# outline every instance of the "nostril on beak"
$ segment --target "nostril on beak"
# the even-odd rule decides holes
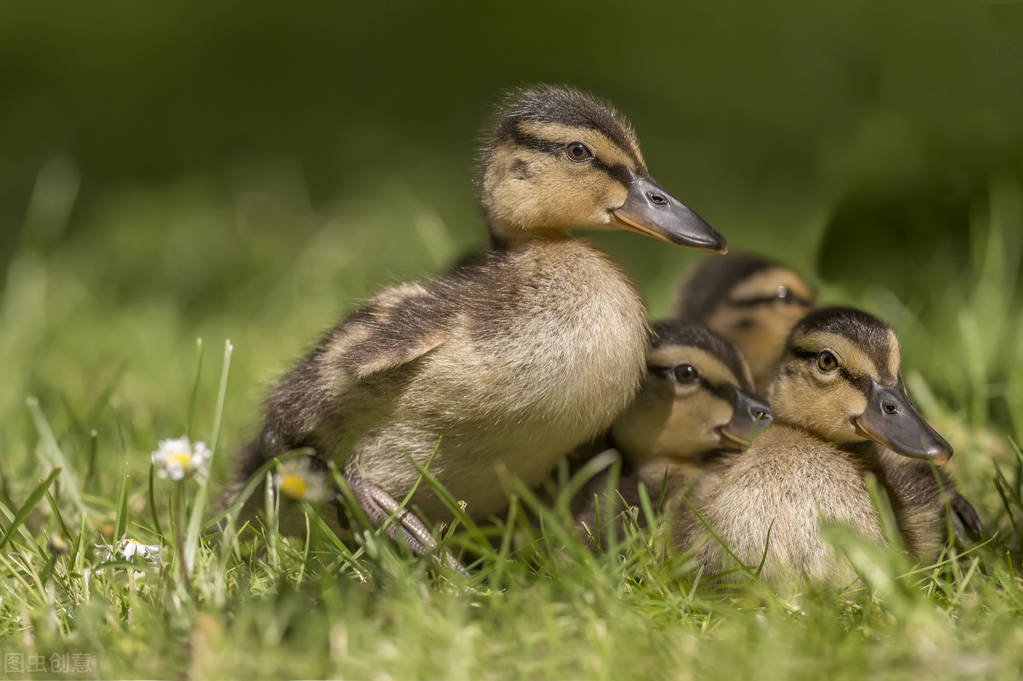
[[[762,426],[769,424],[772,420],[772,416],[769,412],[757,407],[751,407],[750,413],[754,420],[754,422]]]
[[[662,207],[668,204],[668,200],[664,195],[654,192],[648,192],[647,197],[651,203],[657,206]]]

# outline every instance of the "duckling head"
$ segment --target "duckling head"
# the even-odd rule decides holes
[[[735,254],[706,260],[692,269],[682,283],[676,305],[676,317],[691,323],[704,325],[736,344],[750,366],[755,384],[759,390],[765,389],[792,329],[815,305],[815,296],[811,285],[792,268],[762,257],[746,254]]]
[[[872,440],[902,455],[944,463],[952,456],[952,448],[920,415],[910,401],[901,378],[901,351],[894,331],[874,316],[853,308],[829,307],[813,311],[796,325],[790,336],[768,393],[774,416],[779,420],[804,428],[826,440],[842,446]]]
[[[768,426],[772,418],[768,404],[754,394],[749,368],[733,344],[705,328],[670,320],[655,323],[651,349],[648,354],[648,374],[638,397],[612,427],[612,437],[624,456],[635,465],[653,461],[699,463],[704,456],[723,451],[742,451],[749,445],[756,431]]]
[[[607,103],[568,87],[540,86],[510,93],[496,112],[495,130],[479,156],[476,183],[494,243],[500,247],[535,238],[560,238],[570,229],[624,229],[685,246],[723,253],[728,249],[724,237],[680,201],[663,189],[649,174],[631,125]]]

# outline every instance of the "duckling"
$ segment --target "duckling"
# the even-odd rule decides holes
[[[775,364],[782,354],[790,331],[816,304],[814,289],[797,271],[783,264],[751,254],[735,254],[704,261],[690,270],[679,288],[675,310],[677,317],[690,323],[704,325],[736,344],[750,365],[756,387],[760,390],[766,390]]]
[[[640,392],[632,403],[615,421],[610,430],[610,444],[620,452],[625,471],[618,483],[615,497],[607,504],[601,504],[598,518],[598,501],[608,489],[609,472],[595,476],[584,488],[575,505],[575,521],[589,538],[599,533],[598,520],[618,517],[617,495],[631,506],[639,505],[639,486],[642,482],[654,499],[663,487],[674,492],[687,489],[703,476],[722,470],[732,456],[748,447],[756,431],[769,425],[772,419],[767,403],[754,394],[750,369],[736,347],[723,337],[703,327],[686,324],[677,320],[665,320],[653,324],[652,346],[647,355],[647,374]]]
[[[776,583],[800,575],[826,583],[841,583],[851,578],[851,571],[833,553],[818,531],[818,518],[845,523],[873,541],[885,541],[864,478],[872,465],[869,443],[877,443],[901,455],[943,464],[953,455],[951,446],[921,418],[907,397],[901,378],[901,353],[895,333],[878,318],[853,308],[831,307],[814,310],[794,327],[767,394],[776,423],[754,441],[748,451],[727,469],[696,489],[694,503],[707,523],[743,564],[755,566],[764,558],[762,577]],[[702,536],[701,525],[692,515],[684,517],[677,536],[682,544],[695,544],[700,562],[711,572],[734,567],[719,543]]]
[[[793,326],[817,304],[811,284],[794,269],[778,262],[751,254],[731,254],[724,257],[705,261],[689,271],[679,289],[675,312],[680,318],[706,325],[736,344],[750,362],[757,390],[765,391]],[[906,544],[913,554],[922,557],[937,555],[946,538],[945,507],[951,506],[956,531],[962,537],[968,530],[979,537],[983,525],[973,506],[959,493],[953,480],[945,471],[934,471],[928,462],[908,459],[874,445],[872,456],[874,472],[884,482]]]
[[[246,480],[265,460],[297,447],[311,447],[319,458],[339,460],[347,483],[372,521],[380,522],[399,506],[395,500],[416,489],[412,502],[428,519],[448,518],[447,506],[426,482],[416,487],[422,465],[477,519],[498,512],[507,504],[499,477],[504,470],[531,486],[542,480],[565,453],[608,428],[637,392],[644,373],[649,331],[642,302],[629,278],[604,254],[567,232],[584,228],[629,230],[675,244],[724,253],[727,245],[723,236],[651,178],[630,123],[607,103],[568,87],[541,86],[511,93],[497,110],[494,133],[479,156],[476,183],[493,248],[460,263],[438,279],[395,286],[376,295],[325,334],[320,343],[279,380],[267,400],[261,436],[240,453],[236,479]],[[394,532],[419,554],[432,546],[428,530],[412,513],[403,513]]]

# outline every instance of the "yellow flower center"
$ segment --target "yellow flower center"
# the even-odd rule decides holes
[[[287,496],[300,501],[305,499],[308,489],[308,485],[305,479],[299,476],[292,474],[284,474],[280,484],[281,491]]]
[[[170,456],[172,460],[182,465],[183,468],[187,469],[190,467],[192,460],[192,454],[189,450],[189,452],[185,452],[175,453]]]

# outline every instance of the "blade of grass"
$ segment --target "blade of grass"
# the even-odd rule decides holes
[[[42,446],[39,450],[50,465],[61,471],[61,478],[64,483],[63,488],[67,493],[75,507],[83,514],[87,514],[87,509],[81,497],[77,483],[67,466],[67,461],[59,446],[46,418],[42,413],[38,399],[34,397],[28,397],[26,402],[33,419]]]
[[[1007,494],[1003,488],[1003,483],[999,476],[993,478],[996,489],[1000,497],[1013,529],[1014,536],[1019,534],[1018,529]]]
[[[46,489],[46,495],[47,499],[55,518],[56,518],[61,529],[62,533],[69,542],[73,541],[73,537],[66,523],[62,513],[56,500],[52,495],[49,489]]]
[[[98,434],[96,430],[91,430],[89,434],[89,445],[87,470],[85,480],[83,486],[83,490],[88,489],[93,485],[96,472],[96,466],[98,451]]]
[[[680,493],[680,497],[693,513],[708,533],[725,551],[737,564],[737,568],[728,571],[740,570],[746,573],[755,580],[757,576],[751,567],[746,565],[732,550],[728,545],[713,529],[709,523],[684,493]]]
[[[234,501],[225,509],[206,522],[203,529],[207,531],[213,530],[227,515],[237,513],[261,483],[267,472],[278,464],[299,456],[307,456],[315,453],[309,448],[299,448],[285,453],[267,461],[258,468],[251,476]]]
[[[41,481],[14,515],[10,525],[2,538],[0,538],[0,550],[4,547],[13,535],[13,534],[21,525],[35,506],[42,498],[46,493],[50,486],[63,469],[55,467],[46,478]]]
[[[202,519],[209,493],[209,487],[210,475],[206,475],[199,481],[199,488],[193,500],[185,540],[185,562],[189,573],[193,570],[202,526]],[[211,466],[216,455],[230,368],[231,357],[233,350],[230,340],[226,340],[225,345],[222,370],[215,412],[210,446],[211,454],[209,465]]]
[[[148,478],[148,503],[150,508],[151,516],[153,523],[153,528],[156,534],[163,540],[163,532],[159,520],[155,499],[155,466],[150,462]]]
[[[197,402],[201,379],[203,363],[203,341],[201,337],[196,337],[196,368],[189,400],[186,418],[185,432],[189,438],[193,438],[194,415]]]
[[[127,518],[128,512],[127,505],[130,476],[126,473],[122,473],[122,477],[117,506],[118,510],[115,527],[114,542],[115,543],[124,537],[127,525]]]

